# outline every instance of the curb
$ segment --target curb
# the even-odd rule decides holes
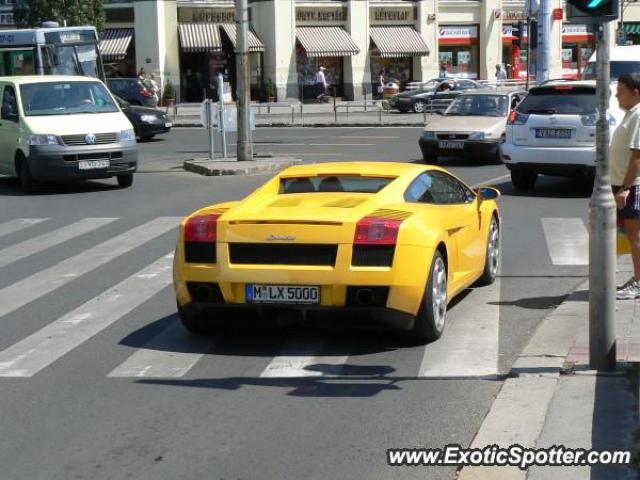
[[[265,174],[276,173],[288,167],[303,163],[299,159],[279,157],[281,158],[273,158],[241,162],[237,162],[234,158],[209,160],[207,159],[193,159],[185,160],[183,164],[183,170],[205,176],[247,175]]]
[[[311,123],[297,124],[274,122],[273,123],[257,124],[255,129],[264,128],[273,128],[310,127],[316,128],[317,127],[399,127],[424,127],[425,124],[421,122],[403,123],[382,123],[384,124],[367,122],[349,123]],[[174,121],[173,127],[188,128],[200,128],[204,129],[200,123],[175,123]]]

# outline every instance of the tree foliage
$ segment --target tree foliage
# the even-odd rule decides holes
[[[70,26],[93,25],[101,32],[105,21],[105,14],[103,0],[19,0],[14,8],[14,21],[21,27],[39,27],[45,21],[57,21],[61,26],[65,25]]]

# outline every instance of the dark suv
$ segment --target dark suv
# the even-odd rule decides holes
[[[152,90],[145,85],[143,81],[137,78],[111,78],[107,80],[107,85],[113,94],[121,98],[134,105],[138,105],[150,107],[156,107],[158,104],[158,97]]]

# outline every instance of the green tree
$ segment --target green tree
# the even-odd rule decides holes
[[[104,4],[103,0],[19,0],[14,7],[14,21],[21,27],[39,27],[45,21],[55,21],[62,25],[72,26],[89,25],[94,25],[100,33],[104,27],[105,17]]]

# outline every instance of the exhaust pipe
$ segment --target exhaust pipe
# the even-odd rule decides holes
[[[371,289],[365,288],[361,288],[356,293],[356,301],[359,305],[366,306],[371,305],[373,302],[375,297],[374,293]]]
[[[199,285],[196,290],[196,300],[199,301],[207,301],[211,300],[212,294],[210,287],[206,285]]]

